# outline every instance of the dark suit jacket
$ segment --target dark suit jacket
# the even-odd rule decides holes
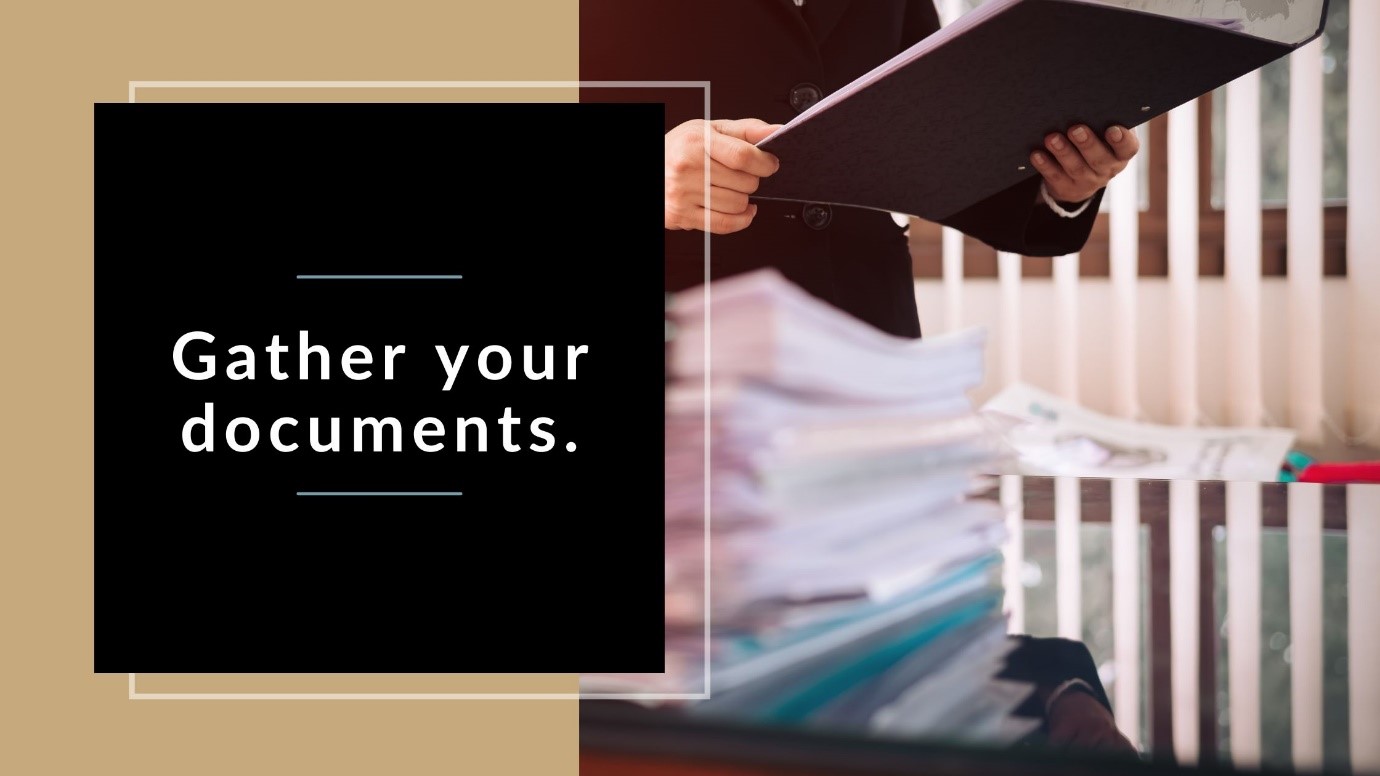
[[[800,102],[792,103],[793,88],[815,86],[821,94],[829,94],[938,29],[937,13],[931,0],[808,0],[799,8],[790,0],[582,0],[580,7],[580,76],[582,80],[710,81],[710,118],[755,118],[782,124],[797,114]],[[754,223],[742,232],[712,238],[712,276],[718,277],[772,265],[811,293],[884,330],[903,336],[920,336],[910,258],[903,230],[884,212],[833,206],[822,229],[818,208],[806,219],[805,204],[761,201]],[[951,217],[945,222],[1001,250],[1030,255],[1058,255],[1079,250],[1086,240],[1097,210],[1095,202],[1079,219],[1063,219],[1036,202],[1039,179],[1032,178]],[[703,90],[682,88],[649,90],[584,89],[581,99],[588,101],[652,100],[666,102],[666,129],[705,115]],[[678,290],[702,282],[704,269],[703,233],[667,231],[667,290]]]

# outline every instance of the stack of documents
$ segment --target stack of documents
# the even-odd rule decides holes
[[[984,339],[979,330],[920,341],[892,337],[818,301],[769,269],[684,292],[671,305],[677,330],[671,347],[666,424],[666,571],[667,653],[665,674],[585,675],[585,692],[625,692],[693,702],[688,712],[756,722],[809,724],[898,735],[1009,741],[1027,733],[1036,721],[1011,715],[1032,691],[1030,685],[997,679],[1009,647],[1001,602],[999,546],[1005,538],[1004,518],[996,502],[970,499],[978,467],[990,467],[1000,447],[964,394],[982,380]]]
[[[1283,428],[1211,427],[1175,427],[1126,420],[1104,415],[1023,383],[1013,383],[981,408],[993,429],[1001,434],[1016,455],[1011,470],[1018,474],[1113,478],[1251,481],[1275,481],[1294,442],[1295,432]]]

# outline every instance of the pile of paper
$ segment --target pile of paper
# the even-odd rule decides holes
[[[1009,648],[1001,605],[1000,572],[1004,519],[995,501],[969,498],[978,468],[992,463],[999,446],[964,395],[982,380],[984,335],[977,331],[918,341],[888,336],[818,301],[768,269],[685,292],[674,300],[666,426],[667,673],[584,676],[585,691],[700,695],[690,712],[754,721],[817,724],[903,735],[1007,741],[1026,733],[1035,722],[1010,714],[1030,694],[1030,685],[995,679]]]
[[[982,406],[983,415],[1017,455],[1010,470],[1019,474],[1113,478],[1251,481],[1276,481],[1296,434],[1291,430],[1279,428],[1174,427],[1127,420],[1104,415],[1023,383],[1013,383]]]

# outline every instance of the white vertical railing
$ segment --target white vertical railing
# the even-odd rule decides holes
[[[1364,442],[1380,443],[1380,93],[1380,1],[1351,3],[1348,175],[1349,430]],[[1290,421],[1304,442],[1320,442],[1328,422],[1324,376],[1322,140],[1322,43],[1315,42],[1291,55],[1288,206],[1287,408]],[[1232,425],[1266,423],[1261,261],[1260,76],[1252,72],[1226,88],[1225,275],[1227,377],[1222,398]],[[1192,425],[1202,419],[1199,379],[1199,148],[1197,103],[1187,103],[1168,115],[1168,393],[1171,422]],[[1261,764],[1260,628],[1262,491],[1259,483],[1227,483],[1227,618],[1232,764],[1246,769]],[[1356,771],[1380,771],[1380,660],[1380,607],[1380,487],[1351,487],[1348,493],[1348,607],[1351,765]],[[1289,488],[1292,722],[1295,767],[1322,767],[1322,490],[1314,485]],[[1197,485],[1174,481],[1170,486],[1171,695],[1175,755],[1180,762],[1195,763],[1199,757],[1200,558]],[[1112,299],[1110,371],[1112,410],[1121,417],[1140,414],[1138,309],[1139,215],[1137,168],[1132,165],[1109,186],[1109,262]],[[1142,596],[1137,482],[1122,479],[1112,483],[1113,621],[1116,671],[1114,697],[1119,725],[1133,739],[1140,733]],[[1081,393],[1078,256],[1054,259],[1055,330],[1038,355],[1054,360],[1056,392],[1077,402]],[[1058,633],[1067,637],[1082,637],[1078,481],[1060,477],[1055,484]],[[1000,355],[996,377],[1002,385],[1022,378],[1021,256],[998,254]],[[1000,486],[1011,535],[1006,546],[1007,603],[1012,632],[1025,631],[1022,479],[1005,475]],[[953,331],[964,323],[963,235],[946,227],[942,239],[944,329]],[[940,0],[946,24],[962,14],[963,0]]]
[[[1025,605],[1022,573],[1024,565],[1023,484],[1022,478],[1017,475],[1002,475],[1000,485],[1000,501],[1005,511],[1008,537],[1003,549],[1006,609],[1008,616],[1008,629],[1010,633],[1021,634],[1025,632]]]
[[[1113,591],[1113,643],[1115,671],[1113,690],[1113,705],[1119,728],[1135,746],[1140,746],[1141,689],[1140,667],[1141,655],[1141,571],[1139,481],[1125,478],[1112,480],[1111,528]]]
[[[1173,745],[1176,758],[1181,764],[1196,765],[1199,753],[1199,551],[1199,485],[1196,481],[1176,480],[1170,482],[1169,542],[1170,548],[1170,610],[1172,614],[1171,643],[1171,698]]]
[[[1317,40],[1290,54],[1289,125],[1288,150],[1287,267],[1289,296],[1289,398],[1290,422],[1304,443],[1322,442],[1325,413],[1323,390],[1322,272],[1323,231],[1322,226],[1322,129],[1323,91],[1322,40]]]
[[[1198,419],[1197,359],[1198,355],[1197,307],[1197,288],[1199,271],[1198,162],[1198,102],[1191,101],[1170,111],[1168,116],[1167,237],[1170,290],[1169,320],[1170,342],[1169,380],[1172,386],[1170,401],[1172,423],[1192,426]]]
[[[1139,238],[1139,165],[1131,164],[1110,183],[1107,195],[1110,200],[1109,231],[1109,272],[1114,304],[1112,314],[1112,379],[1114,383],[1114,406],[1116,414],[1124,418],[1135,418],[1139,413],[1137,355],[1139,351],[1137,340],[1137,307],[1136,290],[1139,271],[1138,260]]]
[[[1081,515],[1080,480],[1074,477],[1058,477],[1055,482],[1056,599],[1057,632],[1059,636],[1074,640],[1083,641],[1081,588],[1082,578],[1080,529]]]
[[[1226,89],[1225,132],[1230,141],[1226,145],[1224,193],[1225,219],[1225,277],[1227,296],[1227,340],[1228,378],[1227,405],[1229,422],[1235,425],[1257,425],[1265,418],[1261,363],[1261,325],[1260,298],[1262,245],[1261,222],[1261,174],[1260,75],[1256,70],[1232,82]]]
[[[1231,766],[1250,770],[1262,765],[1262,708],[1270,708],[1278,699],[1262,697],[1261,675],[1263,483],[1230,482],[1226,484],[1226,621]],[[1288,706],[1291,717],[1293,764],[1299,770],[1320,770],[1324,755],[1323,485],[1295,484],[1286,489],[1290,628],[1291,697]],[[1370,658],[1380,652],[1380,547],[1380,486],[1349,486],[1347,495],[1349,692],[1351,761],[1354,772],[1380,772],[1380,663]],[[1196,764],[1200,755],[1200,661],[1212,657],[1201,652],[1200,611],[1213,594],[1201,588],[1199,482],[1179,480],[1169,483],[1170,700],[1174,757],[1182,764]],[[1118,727],[1139,746],[1142,708],[1142,574],[1138,480],[1120,479],[1111,482],[1112,621],[1115,674],[1111,691]],[[1080,479],[1062,476],[1054,479],[1057,635],[1081,640],[1082,622],[1078,530],[1081,524]],[[1023,477],[1003,475],[1000,490],[1012,539],[1006,546],[1006,593],[1011,633],[1025,632],[1025,599],[1020,570],[1023,566]]]
[[[1075,402],[1079,401],[1079,255],[1075,253],[1052,258],[1056,306],[1055,340],[1057,376],[1057,392],[1062,398]]]
[[[1295,484],[1288,487],[1288,552],[1289,584],[1292,747],[1294,768],[1301,770],[1320,770],[1323,763],[1323,635],[1322,485]]]
[[[1001,298],[1001,321],[1000,332],[1001,362],[1000,373],[1001,385],[1008,385],[1021,379],[1021,317],[1020,290],[1022,274],[1020,255],[1006,252],[998,252],[998,274]]]
[[[944,25],[950,24],[958,18],[967,10],[965,6],[964,0],[941,0],[938,7],[941,18],[941,23]]]
[[[1369,0],[1353,0],[1349,7],[1350,21],[1348,121],[1348,191],[1347,266],[1351,320],[1350,397],[1352,434],[1371,445],[1380,446],[1380,336],[1380,306],[1375,298],[1380,281],[1380,94],[1380,3]]]
[[[1351,325],[1334,325],[1331,283],[1321,278],[1323,105],[1322,42],[1316,41],[1291,55],[1290,107],[1287,310],[1265,309],[1276,290],[1260,280],[1261,74],[1246,75],[1226,87],[1226,174],[1225,179],[1226,337],[1199,332],[1199,293],[1198,266],[1200,159],[1198,102],[1172,109],[1168,117],[1168,233],[1170,272],[1167,310],[1154,310],[1154,318],[1165,320],[1167,357],[1145,354],[1139,340],[1159,339],[1159,332],[1138,330],[1137,305],[1157,304],[1160,297],[1138,298],[1138,251],[1137,164],[1120,174],[1109,188],[1111,315],[1110,365],[1082,364],[1070,346],[1090,339],[1060,336],[1028,341],[1029,357],[1057,364],[1056,389],[1073,386],[1067,364],[1079,363],[1078,394],[1085,397],[1095,385],[1115,415],[1136,417],[1144,398],[1165,402],[1170,413],[1159,419],[1181,424],[1203,422],[1204,390],[1212,388],[1211,404],[1225,406],[1229,423],[1248,426],[1286,417],[1305,443],[1321,441],[1335,416],[1356,440],[1380,446],[1380,336],[1380,306],[1375,299],[1380,283],[1380,134],[1380,10],[1375,2],[1352,0],[1348,30],[1329,30],[1329,34],[1348,34],[1353,42],[1349,49],[1347,269],[1345,311],[1334,314]],[[979,322],[988,307],[969,298],[973,284],[963,278],[963,236],[948,228],[943,231],[943,329]],[[1003,277],[994,346],[1001,350],[991,387],[1016,379],[1021,370],[1019,311],[1006,305],[1019,297],[1019,269]],[[1141,358],[1164,359],[1164,378],[1144,387],[1155,394],[1142,397],[1137,381]],[[1226,381],[1200,384],[1200,361],[1218,351],[1227,364]],[[1336,416],[1326,401],[1332,379],[1345,379],[1346,418]],[[946,24],[967,10],[963,0],[939,0]],[[1271,318],[1288,317],[1282,338],[1265,342]],[[1075,292],[1083,312],[1089,308],[1084,283]],[[1275,350],[1288,355],[1283,359],[1269,358]],[[1110,391],[1092,378],[1110,381]],[[998,261],[1013,266],[1013,255]],[[1281,387],[1278,399],[1268,388]]]
[[[1347,572],[1349,701],[1351,766],[1354,773],[1380,773],[1380,662],[1376,659],[1380,651],[1380,562],[1380,485],[1354,485],[1347,488],[1348,564]]]
[[[1321,441],[1328,423],[1324,362],[1323,231],[1323,83],[1321,42],[1315,42],[1291,55],[1289,136],[1287,328],[1287,415],[1304,443]],[[1355,0],[1351,3],[1347,255],[1349,323],[1348,429],[1363,442],[1380,445],[1380,88],[1380,2]],[[1260,75],[1252,72],[1226,87],[1225,276],[1227,378],[1221,399],[1234,426],[1267,423],[1262,265]],[[1198,106],[1189,102],[1168,116],[1168,397],[1171,422],[1192,425],[1202,420],[1199,378],[1199,211]],[[1262,491],[1259,483],[1227,483],[1226,513],[1228,674],[1232,765],[1249,769],[1261,765],[1261,675],[1261,557]],[[1314,485],[1289,488],[1292,725],[1294,766],[1320,769],[1323,756],[1322,490]],[[1351,766],[1358,772],[1380,769],[1380,660],[1380,569],[1380,487],[1353,486],[1348,492],[1348,608]],[[1197,485],[1175,481],[1170,487],[1171,696],[1175,755],[1181,763],[1196,763],[1199,756],[1200,558]],[[1110,369],[1096,372],[1111,382],[1111,408],[1122,418],[1140,414],[1138,300],[1139,196],[1134,165],[1109,186],[1109,266],[1112,299]],[[1113,696],[1119,725],[1133,739],[1140,733],[1142,617],[1138,482],[1122,479],[1112,483],[1113,623],[1116,673]],[[1077,255],[1054,258],[1055,333],[1029,355],[1053,360],[1056,391],[1077,402],[1082,391],[1079,335],[1081,290]],[[1055,484],[1058,634],[1082,637],[1078,481],[1061,477]],[[996,377],[1002,384],[1021,379],[1023,354],[1020,256],[1002,253],[998,255],[1000,355]],[[1007,546],[1007,597],[1013,633],[1025,631],[1021,478],[1007,476],[1000,485],[1012,535]],[[943,291],[946,331],[963,325],[963,236],[943,230]],[[961,13],[962,0],[940,0],[947,22]]]
[[[1261,537],[1261,485],[1253,482],[1229,482],[1226,487],[1226,539],[1228,674],[1231,766],[1250,770],[1259,767],[1261,755]]]

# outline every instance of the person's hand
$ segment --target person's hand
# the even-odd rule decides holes
[[[1096,699],[1085,692],[1073,691],[1060,695],[1049,709],[1047,721],[1049,743],[1056,747],[1135,755],[1136,749],[1117,728],[1111,712]]]
[[[760,179],[776,172],[780,164],[775,156],[756,148],[756,144],[780,127],[756,119],[689,121],[674,128],[665,135],[665,229],[706,229],[718,235],[739,231],[750,225],[757,209],[747,198],[757,190]],[[706,154],[709,158],[709,197],[706,203],[704,182]]]
[[[1138,139],[1133,130],[1113,125],[1101,139],[1085,124],[1071,126],[1067,134],[1053,133],[1045,137],[1045,149],[1033,152],[1030,158],[1034,168],[1044,177],[1044,184],[1051,197],[1057,201],[1073,203],[1084,201],[1091,197],[1127,166],[1139,149]]]

